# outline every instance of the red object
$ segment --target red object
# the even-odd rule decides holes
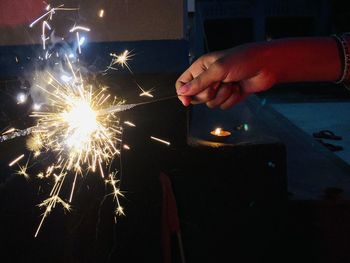
[[[169,178],[166,174],[162,173],[160,175],[160,179],[162,190],[163,195],[162,210],[162,236],[163,258],[163,263],[171,263],[171,239],[172,235],[180,233],[180,225],[177,210],[176,200],[173,192],[171,182]]]
[[[35,19],[45,12],[45,5],[42,0],[0,0],[0,27],[15,26],[28,23]]]

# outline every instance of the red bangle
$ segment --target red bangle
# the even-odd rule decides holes
[[[350,56],[349,49],[349,43],[348,39],[347,34],[344,34],[340,35],[333,35],[337,42],[340,50],[342,67],[342,73],[340,77],[337,81],[334,82],[337,84],[342,83],[347,79],[349,79]]]

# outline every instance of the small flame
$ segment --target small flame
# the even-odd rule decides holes
[[[222,132],[222,128],[216,128],[214,132],[215,135],[220,135]]]

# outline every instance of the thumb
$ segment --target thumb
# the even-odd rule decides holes
[[[208,69],[204,71],[191,81],[187,83],[183,86],[178,89],[178,94],[181,95],[191,96],[195,95],[208,88],[214,86],[219,82],[221,82],[226,78],[227,72],[226,74],[226,69],[223,63],[215,62]]]

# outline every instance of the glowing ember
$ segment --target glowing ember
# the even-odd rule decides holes
[[[156,141],[160,142],[169,146],[171,143],[162,139],[152,136],[150,138]]]
[[[104,16],[104,9],[100,9],[98,13],[98,16],[101,18],[105,17]]]
[[[129,121],[125,121],[124,124],[125,124],[132,127],[136,127],[137,126],[133,123]]]
[[[143,91],[138,95],[141,96],[145,96],[153,98],[153,95],[150,93],[154,90],[153,88],[147,91],[142,88],[137,82],[136,84],[141,91]]]
[[[116,65],[116,64],[121,66],[122,67],[127,67],[127,69],[131,72],[132,72],[129,66],[128,62],[131,58],[134,55],[127,50],[125,50],[125,51],[118,55],[114,53],[110,53],[110,56],[113,58],[110,64],[107,68],[108,69],[116,69],[112,66]]]
[[[12,166],[22,159],[22,158],[26,155],[22,154],[9,163],[10,168]]]

